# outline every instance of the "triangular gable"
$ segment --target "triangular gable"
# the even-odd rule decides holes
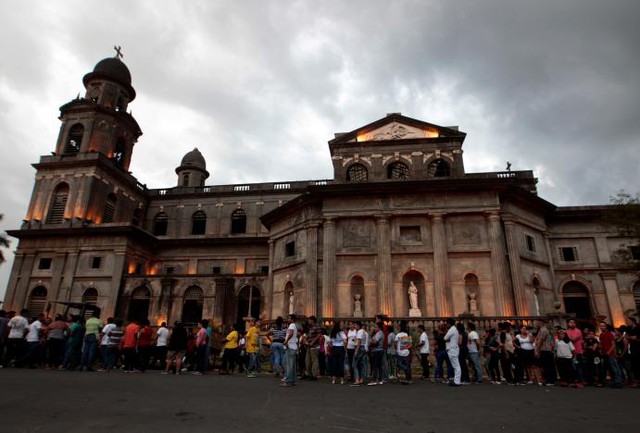
[[[404,116],[397,113],[393,113],[372,123],[347,133],[337,134],[335,138],[328,143],[332,144],[376,141],[430,138],[460,136],[464,137],[466,134],[450,127],[444,127],[421,121]]]

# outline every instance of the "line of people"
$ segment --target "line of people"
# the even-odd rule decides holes
[[[456,386],[482,382],[485,377],[493,384],[522,384],[586,386],[636,387],[640,374],[640,329],[635,318],[628,318],[625,326],[614,328],[603,322],[599,324],[597,337],[594,329],[579,329],[575,320],[569,320],[566,329],[556,327],[549,329],[544,321],[537,321],[535,328],[522,327],[515,330],[508,321],[486,330],[481,338],[473,322],[463,323],[451,319],[441,322],[429,335],[423,324],[410,331],[404,321],[396,329],[378,315],[375,325],[368,327],[359,321],[348,322],[344,330],[338,322],[327,330],[313,315],[301,323],[295,315],[288,315],[287,324],[281,316],[267,330],[259,320],[250,320],[245,333],[236,325],[224,336],[204,319],[191,331],[178,322],[169,330],[165,323],[154,329],[146,319],[133,321],[123,327],[122,320],[109,318],[105,324],[96,315],[86,320],[75,315],[66,319],[58,314],[53,320],[40,316],[27,320],[25,311],[9,314],[0,310],[0,366],[92,371],[98,363],[98,370],[108,371],[119,368],[126,372],[143,372],[151,366],[158,367],[164,374],[190,372],[197,375],[207,374],[220,361],[219,374],[231,374],[237,370],[250,377],[257,377],[263,369],[261,361],[268,352],[273,374],[287,387],[294,386],[297,380],[314,380],[327,376],[331,382],[358,386],[373,386],[396,380],[404,384],[412,383],[412,359],[417,357],[421,378]]]

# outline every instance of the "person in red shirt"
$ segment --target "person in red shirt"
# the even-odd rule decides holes
[[[615,338],[610,326],[604,322],[600,322],[599,326],[601,333],[599,338],[600,340],[600,344],[601,354],[604,361],[604,365],[601,370],[600,375],[600,384],[605,382],[607,372],[609,372],[612,381],[611,388],[623,388],[622,374],[616,357]]]
[[[153,330],[150,326],[150,323],[148,319],[143,319],[141,322],[141,327],[138,333],[138,343],[137,347],[138,357],[138,367],[141,372],[143,372],[148,368],[149,360],[151,355],[152,347]]]
[[[136,350],[138,341],[138,334],[140,330],[140,327],[137,320],[134,320],[127,325],[124,331],[124,337],[123,335],[121,350],[124,357],[124,372],[132,372],[137,369],[138,365],[137,354]]]
[[[575,361],[576,359],[575,367],[577,379],[576,386],[580,388],[584,386],[586,366],[584,357],[583,336],[582,331],[578,328],[574,319],[569,319],[568,323],[568,329],[566,330],[566,334],[574,345],[575,351]]]

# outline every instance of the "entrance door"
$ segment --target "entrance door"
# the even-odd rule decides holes
[[[236,323],[239,324],[244,324],[244,317],[251,316],[249,317],[259,318],[261,310],[261,296],[260,291],[257,287],[248,285],[241,288],[240,292],[238,293]]]
[[[149,289],[146,287],[138,287],[132,292],[131,297],[129,304],[128,312],[127,317],[128,321],[138,320],[139,321],[148,318],[151,294]]]
[[[593,327],[593,314],[590,301],[589,294],[587,287],[576,281],[571,281],[563,286],[563,300],[565,307],[565,312],[570,318],[574,318],[580,327],[588,326]]]

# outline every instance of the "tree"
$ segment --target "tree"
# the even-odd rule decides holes
[[[0,247],[7,248],[11,247],[10,246],[10,241],[7,237],[6,233],[2,232],[1,234],[0,232]],[[3,251],[0,248],[0,263],[4,263],[6,259],[5,259]],[[2,219],[4,214],[0,214],[0,222]]]
[[[610,198],[611,206],[602,214],[602,219],[605,224],[616,229],[620,236],[632,238],[634,244],[618,249],[615,253],[625,261],[636,268],[640,269],[640,194],[631,195],[623,190],[619,192],[616,196]]]

